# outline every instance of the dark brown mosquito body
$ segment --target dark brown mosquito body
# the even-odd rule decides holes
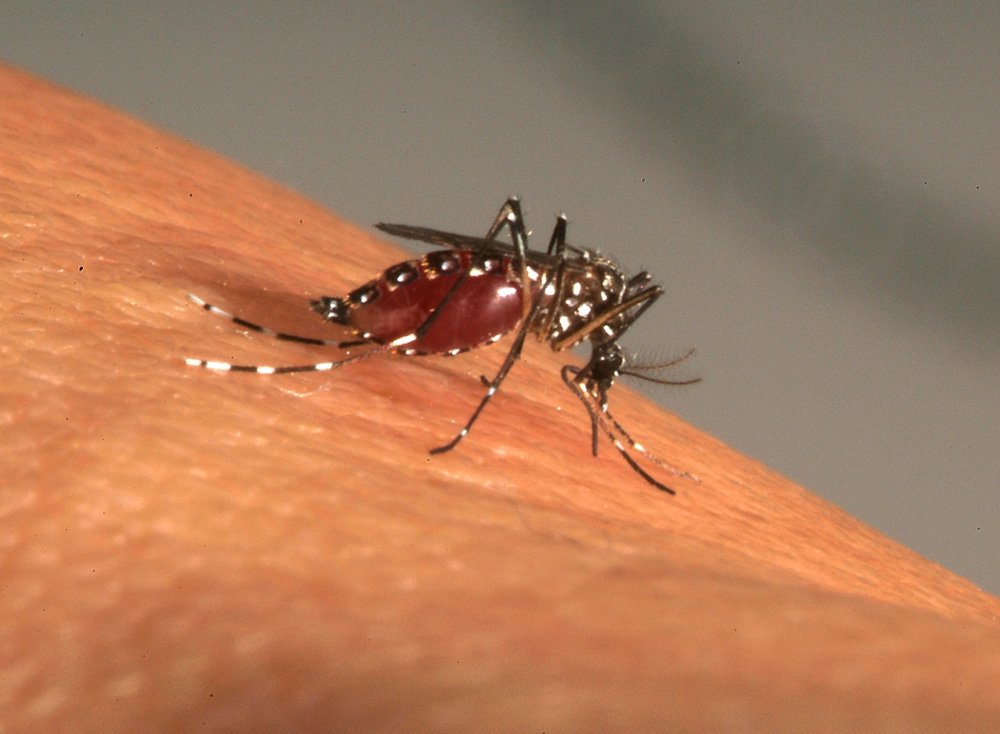
[[[272,367],[188,359],[187,364],[222,371],[238,371],[268,374],[329,370],[385,352],[407,355],[455,354],[494,342],[511,331],[516,335],[503,363],[492,380],[482,379],[487,391],[461,431],[449,443],[431,450],[432,455],[451,450],[466,436],[519,357],[526,338],[532,334],[558,352],[587,340],[592,348],[590,359],[582,368],[567,364],[561,371],[563,381],[583,403],[591,419],[593,454],[597,454],[600,432],[605,433],[631,467],[655,487],[673,495],[674,491],[654,478],[633,459],[630,448],[677,475],[634,440],[608,411],[608,392],[619,375],[626,374],[662,384],[688,384],[697,380],[673,381],[654,378],[644,373],[679,362],[629,369],[618,339],[664,292],[645,271],[628,278],[615,263],[591,250],[573,247],[566,242],[566,217],[559,216],[545,253],[530,250],[518,199],[512,197],[504,204],[484,238],[479,238],[408,225],[377,224],[386,233],[449,248],[392,266],[373,280],[341,297],[323,297],[311,303],[326,321],[348,328],[355,337],[348,341],[313,339],[275,331],[241,319],[192,296],[202,308],[229,318],[239,325],[283,339],[350,350],[371,346],[340,360],[306,365]],[[510,245],[497,239],[505,227],[510,231]]]

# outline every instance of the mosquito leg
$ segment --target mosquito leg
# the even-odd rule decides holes
[[[571,390],[580,398],[587,410],[591,421],[592,433],[592,456],[598,456],[599,436],[597,417],[590,404],[583,396],[578,377],[581,371],[580,369],[572,365],[565,365],[561,371],[562,379]]]
[[[620,443],[612,439],[616,447],[621,455],[634,471],[637,473],[649,483],[658,489],[672,495],[676,495],[676,491],[654,478],[639,465],[624,448]]]
[[[566,214],[560,214],[557,218],[557,222],[552,234],[550,240],[547,250],[547,255],[554,258],[561,259],[565,257],[566,243],[567,219]]]
[[[302,336],[279,331],[248,321],[209,303],[194,294],[188,293],[187,298],[204,310],[227,319],[239,326],[281,340],[318,346],[328,346],[342,348],[367,343],[367,341],[351,341],[345,342],[337,340],[322,339]]]
[[[631,468],[649,483],[658,489],[672,495],[677,493],[672,489],[654,478],[637,463],[619,438],[619,434],[628,442],[633,449],[639,451],[645,456],[650,456],[643,446],[634,440],[621,428],[620,424],[604,411],[599,411],[593,403],[594,399],[578,379],[581,370],[568,364],[561,372],[563,380],[584,406],[591,418],[592,430],[593,454],[597,456],[598,425]],[[618,435],[604,420],[605,416],[611,420],[615,428],[620,430]]]
[[[624,315],[615,328],[615,333],[608,335],[617,340],[635,321],[663,292],[659,286],[651,286],[650,288],[629,297],[603,313],[599,317],[582,323],[580,327],[566,333],[552,345],[555,350],[561,350],[577,343],[593,332],[602,328],[619,317]],[[632,309],[636,309],[632,314],[627,313]]]
[[[514,343],[506,356],[504,361],[493,380],[487,382],[488,389],[466,424],[450,442],[442,446],[436,447],[430,450],[431,454],[440,454],[452,450],[469,432],[483,410],[498,390],[504,379],[519,357],[528,331],[526,322],[521,325]]]
[[[649,460],[675,476],[682,477],[700,483],[698,477],[687,472],[679,469],[668,463],[649,451],[644,445],[634,439],[609,411],[604,411],[604,416],[610,423],[618,434],[623,437],[628,444],[635,450],[642,454]]]
[[[495,394],[520,355],[527,335],[540,309],[544,287],[544,277],[541,278],[537,295],[532,299],[527,263],[527,235],[524,225],[519,202],[516,197],[510,197],[500,210],[485,239],[494,239],[506,223],[509,228],[516,250],[521,274],[524,309],[520,326],[514,341],[495,377],[490,382],[481,374],[480,381],[488,389],[465,425],[448,444],[431,449],[430,454],[440,454],[453,449],[470,431],[474,423]],[[564,239],[566,219],[562,218],[556,229]],[[435,317],[440,307],[429,318]]]
[[[522,213],[519,200],[516,196],[510,196],[501,208],[485,236],[484,240],[495,240],[505,225],[509,227],[515,246],[518,238],[527,241],[527,233],[524,226]]]
[[[187,365],[221,372],[246,372],[264,375],[284,374],[314,371],[318,372],[334,370],[346,364],[368,358],[387,351],[391,349],[391,344],[387,344],[363,353],[352,355],[341,360],[322,362],[304,365],[278,366],[233,364],[228,362],[188,358],[184,360]]]
[[[516,199],[510,199],[507,204],[511,209],[508,218],[508,223],[517,258],[517,267],[520,277],[522,300],[522,320],[527,324],[529,314],[532,308],[531,291],[531,278],[527,258],[527,234],[524,224],[519,204]],[[539,272],[539,289],[544,288],[544,276]]]
[[[598,430],[599,424],[596,413],[595,411],[589,411],[592,427],[592,456],[598,457],[599,439]]]
[[[540,310],[542,301],[542,291],[540,290],[537,296],[533,299],[531,309],[526,318],[522,320],[513,343],[497,373],[491,381],[487,381],[482,375],[481,382],[487,387],[487,391],[465,425],[453,439],[447,444],[431,449],[430,454],[440,454],[453,449],[470,431],[474,423],[497,391],[514,364],[519,358],[526,338]]]
[[[531,309],[531,300],[527,297],[531,292],[531,280],[528,268],[527,257],[527,245],[528,235],[524,222],[519,200],[512,195],[501,208],[485,236],[485,241],[495,240],[504,227],[508,227],[516,254],[517,269],[519,273],[523,298],[522,320],[526,320]]]

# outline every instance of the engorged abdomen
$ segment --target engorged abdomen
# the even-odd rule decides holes
[[[423,272],[416,280],[392,287],[382,279],[375,283],[379,297],[353,307],[350,324],[361,333],[380,343],[388,343],[414,332],[440,308],[424,335],[401,347],[419,354],[446,354],[473,348],[492,341],[514,328],[522,317],[522,289],[520,281],[509,277],[508,267],[496,272],[470,272],[443,304],[445,298],[462,276],[461,272],[434,274],[432,278]],[[413,266],[419,266],[421,261],[412,261]]]

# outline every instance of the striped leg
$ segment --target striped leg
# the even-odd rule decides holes
[[[691,473],[681,470],[670,464],[653,454],[642,444],[634,440],[626,430],[612,415],[605,405],[602,413],[614,428],[614,432],[610,431],[606,425],[604,431],[610,435],[618,434],[636,451],[640,453],[648,460],[671,474],[700,484],[700,479]],[[678,384],[688,384],[686,381]]]
[[[644,445],[635,440],[611,414],[608,409],[606,395],[597,384],[588,384],[588,377],[579,378],[586,371],[571,365],[565,365],[562,370],[562,378],[566,384],[580,400],[588,412],[592,426],[592,452],[597,455],[599,430],[605,434],[631,468],[648,482],[658,489],[673,495],[675,491],[653,477],[639,465],[630,453],[630,449],[675,476],[679,476],[698,482],[697,478],[666,463],[647,450]]]
[[[260,365],[240,365],[221,361],[192,358],[185,358],[185,363],[190,366],[225,372],[247,372],[265,375],[313,371],[328,371],[349,363],[397,348],[396,342],[385,345],[378,345],[373,349],[363,353],[349,356],[342,360],[321,362],[305,365],[276,366]],[[346,341],[312,338],[274,330],[246,320],[211,304],[197,296],[189,293],[188,298],[206,311],[228,319],[238,326],[282,340],[318,346],[329,346],[340,350],[374,343],[370,339],[361,339]]]
[[[185,363],[189,366],[203,368],[221,372],[246,372],[264,375],[284,374],[315,371],[330,371],[352,362],[363,360],[377,355],[397,351],[403,346],[415,339],[414,335],[410,334],[385,344],[380,344],[369,350],[358,354],[351,355],[341,360],[315,363],[303,365],[272,366],[264,365],[249,365],[233,364],[228,362],[193,358],[185,358]],[[365,345],[373,342],[358,342]]]
[[[192,358],[185,358],[185,362],[188,366],[199,367],[215,371],[226,372],[248,372],[263,375],[286,374],[290,373],[316,371],[330,371],[346,364],[370,357],[393,348],[389,345],[384,345],[364,353],[350,356],[342,360],[316,363],[305,365],[277,366],[232,364],[227,362]]]
[[[227,319],[241,327],[270,336],[276,339],[318,346],[328,346],[342,349],[369,343],[369,340],[360,340],[346,341],[306,337],[275,330],[246,320],[209,303],[194,294],[188,293],[187,298],[204,310]]]

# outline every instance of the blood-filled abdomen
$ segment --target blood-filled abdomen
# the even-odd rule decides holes
[[[351,306],[350,325],[367,338],[385,344],[414,333],[429,321],[426,331],[411,342],[399,345],[402,351],[419,354],[448,354],[473,348],[495,340],[515,327],[522,317],[522,288],[520,280],[512,271],[510,257],[504,256],[474,265],[474,253],[462,250],[432,252],[423,258],[404,262],[390,268],[373,281],[352,292],[347,298]]]

